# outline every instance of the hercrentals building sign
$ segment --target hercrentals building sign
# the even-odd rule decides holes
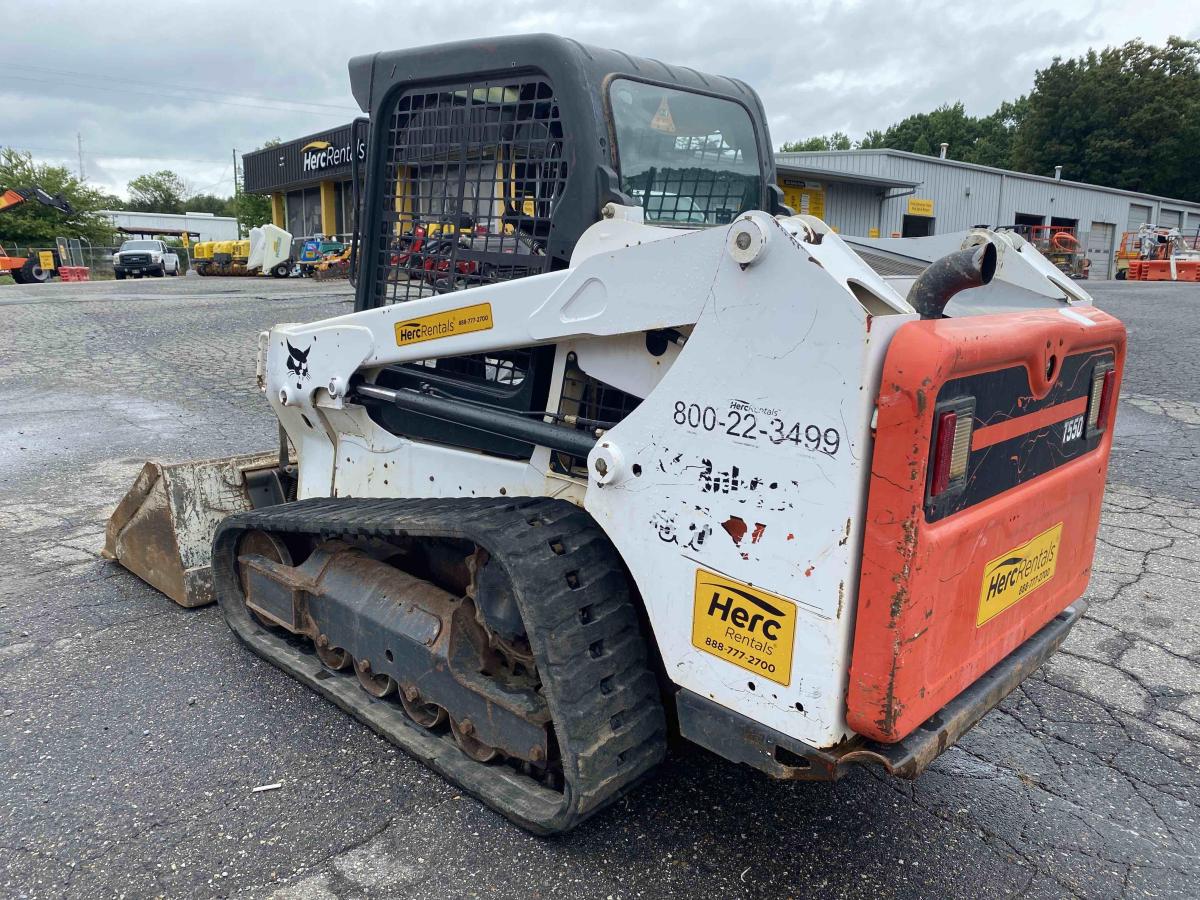
[[[340,146],[334,145],[331,141],[317,140],[310,142],[301,148],[302,158],[302,171],[315,173],[350,166],[353,148],[350,143]],[[365,142],[360,141],[358,148],[360,161],[365,160]]]
[[[273,147],[264,148],[242,156],[246,191],[257,193],[281,192],[329,180],[343,180],[352,174],[353,157],[357,155],[360,165],[365,163],[367,147],[364,126],[355,137],[351,124],[336,129],[311,135]]]

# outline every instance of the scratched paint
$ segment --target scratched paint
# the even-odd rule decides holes
[[[743,539],[748,529],[746,522],[741,517],[735,516],[731,516],[720,525],[732,539],[735,545],[740,547]],[[742,557],[747,558],[744,553]]]
[[[728,461],[717,461],[710,457],[693,457],[669,448],[661,448],[655,466],[662,474],[686,479],[694,479],[702,493],[749,505],[756,509],[778,512],[794,509],[795,504],[797,481],[792,481],[786,486],[775,478],[747,470],[741,465]]]

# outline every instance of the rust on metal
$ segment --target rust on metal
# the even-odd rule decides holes
[[[464,592],[461,596],[411,574],[360,547],[336,539],[320,542],[300,565],[292,566],[261,532],[251,532],[239,543],[238,567],[246,608],[261,620],[311,640],[319,657],[331,670],[352,667],[363,690],[379,700],[395,693],[410,719],[426,728],[438,728],[448,721],[454,739],[470,758],[487,763],[502,754],[528,762],[544,762],[549,756],[546,707],[531,691],[523,701],[518,694],[490,691],[482,673],[508,671],[509,680],[519,679],[527,648],[514,648],[492,636],[481,622],[470,594],[476,590],[472,574],[487,558],[457,556],[459,571],[454,571],[453,548],[445,553],[424,552],[420,567]],[[374,549],[377,555],[395,554],[395,550]]]
[[[118,563],[184,607],[196,607],[212,603],[211,544],[216,527],[227,515],[253,507],[246,485],[246,473],[278,466],[278,455],[273,452],[173,464],[148,461],[107,522],[103,556]]]

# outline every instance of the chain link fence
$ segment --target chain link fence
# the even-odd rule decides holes
[[[73,240],[66,245],[26,246],[5,245],[5,249],[7,256],[21,258],[36,257],[43,252],[58,251],[62,265],[86,266],[89,270],[90,280],[106,280],[115,278],[112,261],[113,255],[119,248],[119,244],[111,246],[93,246],[85,242]],[[191,267],[190,252],[181,246],[168,248],[179,256],[180,274],[186,274]]]

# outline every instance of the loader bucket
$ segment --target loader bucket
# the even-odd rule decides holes
[[[246,455],[170,464],[149,460],[108,521],[103,557],[112,559],[184,607],[196,607],[212,603],[211,546],[216,526],[231,513],[282,502],[285,496],[276,473],[280,460],[277,451]]]

